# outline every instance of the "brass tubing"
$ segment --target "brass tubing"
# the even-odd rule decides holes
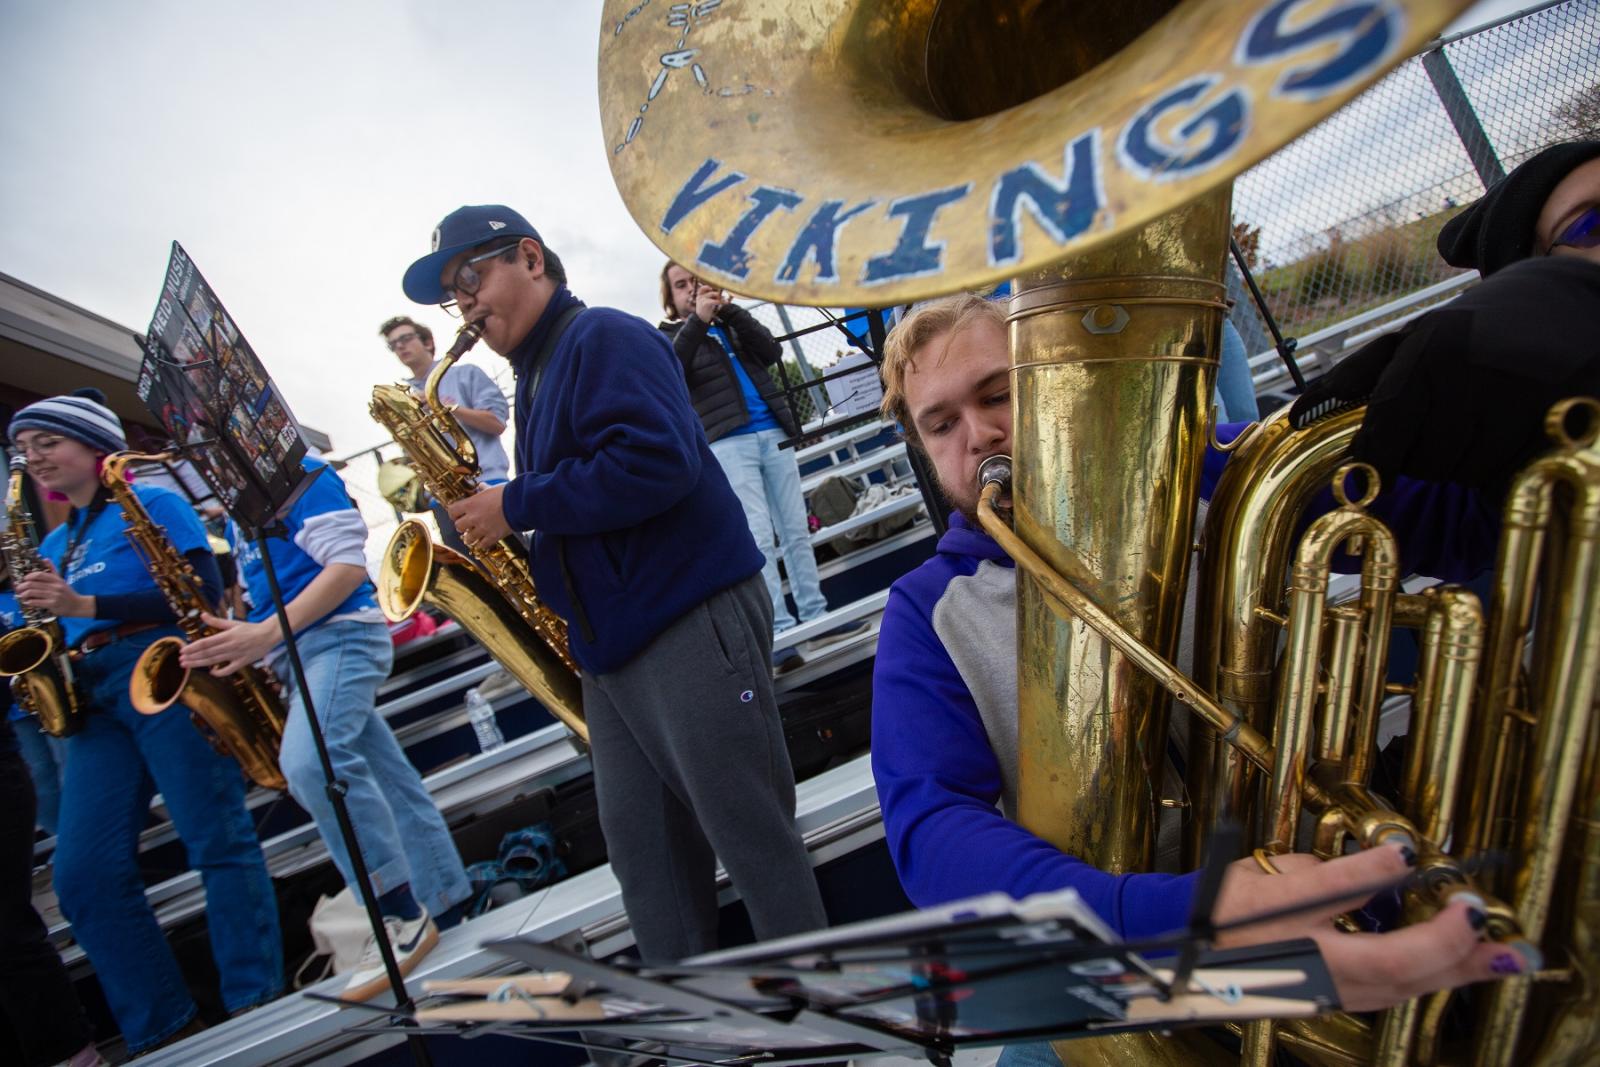
[[[1317,758],[1319,763],[1334,763],[1343,766],[1348,758],[1352,705],[1355,699],[1355,683],[1361,647],[1360,641],[1363,617],[1358,606],[1351,604],[1341,604],[1329,609],[1330,631],[1328,643],[1326,696],[1318,733]]]
[[[1374,702],[1381,701],[1382,677],[1369,669],[1374,662],[1381,669],[1388,636],[1390,603],[1398,577],[1398,551],[1390,531],[1359,508],[1363,501],[1346,505],[1317,519],[1303,537],[1291,572],[1289,630],[1279,681],[1274,739],[1276,754],[1262,826],[1264,845],[1269,851],[1293,851],[1305,787],[1321,669],[1322,632],[1331,559],[1337,548],[1359,536],[1362,541],[1362,595],[1364,672],[1354,740],[1344,776],[1347,782],[1365,783],[1368,754],[1376,731],[1377,709]],[[1343,470],[1334,478],[1335,492],[1342,497]],[[1367,500],[1376,493],[1376,480],[1369,482]]]
[[[989,485],[982,492],[978,514],[981,526],[1015,562],[1020,571],[1025,571],[1064,612],[1077,617],[1147,674],[1155,678],[1174,698],[1191,709],[1261,770],[1270,770],[1274,757],[1273,748],[1263,735],[1194,686],[1179,669],[1130,634],[1069,581],[1052,571],[1047,563],[1020,540],[994,508],[1001,486]]]
[[[1359,409],[1337,414],[1299,431],[1289,427],[1286,407],[1255,427],[1234,452],[1212,496],[1202,537],[1205,565],[1196,573],[1195,682],[1225,707],[1261,732],[1270,729],[1274,688],[1273,666],[1283,625],[1282,596],[1294,537],[1306,505],[1336,471],[1362,418]],[[1225,807],[1246,827],[1252,826],[1255,794],[1252,766],[1206,726],[1196,723],[1190,731],[1188,774],[1191,803],[1184,835],[1184,864],[1199,864],[1205,836]]]
[[[1411,815],[1427,839],[1442,846],[1454,838],[1457,797],[1475,686],[1483,646],[1484,620],[1478,599],[1474,593],[1453,585],[1434,590],[1433,604],[1438,617],[1436,665],[1425,723],[1426,733],[1412,729],[1413,745],[1425,751],[1425,771],[1416,786],[1415,810]]]
[[[1404,810],[1429,841],[1442,845],[1451,840],[1460,767],[1483,639],[1484,619],[1476,594],[1456,586],[1432,587],[1423,593],[1427,610],[1423,625],[1423,646],[1410,730],[1403,789]],[[1378,1036],[1374,1067],[1405,1067],[1411,1062],[1425,1012],[1423,999],[1412,999],[1384,1013]],[[1414,922],[1430,917],[1449,898],[1423,903],[1421,892],[1408,893],[1407,920]],[[1437,886],[1443,891],[1460,883],[1440,880]],[[1431,1046],[1436,1040],[1432,1029],[1426,1042]]]
[[[1600,455],[1591,445],[1587,449],[1571,445],[1563,452],[1535,461],[1514,481],[1506,506],[1506,526],[1526,530],[1545,529],[1553,520],[1555,484],[1564,483],[1572,493],[1559,555],[1560,573],[1550,575],[1543,592],[1555,602],[1543,616],[1551,633],[1538,635],[1540,666],[1530,709],[1536,719],[1529,770],[1521,794],[1517,867],[1511,903],[1529,941],[1539,946],[1549,917],[1563,846],[1582,773],[1600,671]],[[1491,992],[1477,1032],[1476,1067],[1508,1067],[1517,1061],[1517,1046],[1531,991],[1527,977],[1503,982]]]
[[[415,519],[402,523],[386,546],[378,583],[378,603],[390,620],[407,617],[423,603],[430,604],[456,621],[557,718],[587,744],[589,731],[582,715],[581,684],[549,645],[524,624],[522,616],[478,564],[447,547],[433,543],[427,527]]]
[[[1224,185],[1094,251],[1014,280],[1009,319],[1012,377],[1014,483],[1012,497],[1016,536],[1057,572],[1072,575],[1103,614],[1165,660],[1176,651],[1224,309],[1222,271],[1226,259],[1231,190]],[[1064,851],[1111,872],[1150,870],[1166,745],[1167,702],[1153,679],[1078,611],[1062,616],[1039,586],[1018,572],[1018,822]]]

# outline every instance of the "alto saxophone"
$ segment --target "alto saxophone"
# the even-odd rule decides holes
[[[250,780],[268,789],[283,790],[288,786],[277,763],[286,717],[280,686],[270,671],[251,665],[220,679],[207,671],[184,668],[178,658],[185,640],[168,636],[152,643],[135,664],[130,680],[130,702],[140,714],[155,715],[179,700],[189,708],[196,726],[218,752],[237,760]],[[220,632],[203,621],[200,614],[216,610],[206,599],[199,576],[151,518],[123,474],[132,463],[165,461],[171,456],[121,452],[106,458],[100,477],[123,514],[127,536],[144,559],[149,572],[166,599],[189,642]]]
[[[411,519],[402,523],[385,549],[378,580],[380,605],[391,622],[406,618],[426,599],[467,629],[522,684],[583,740],[588,739],[575,663],[570,653],[566,623],[539,598],[522,546],[511,538],[474,548],[471,559],[431,541],[425,525]],[[428,376],[422,400],[405,384],[375,386],[369,410],[373,418],[387,429],[432,497],[447,506],[481,490],[476,449],[450,407],[440,402],[439,389],[443,376],[482,335],[478,323],[463,324],[452,346]],[[525,641],[520,632],[532,629],[536,642]]]
[[[21,607],[27,625],[0,636],[0,677],[10,677],[12,693],[18,704],[36,717],[42,729],[53,736],[66,737],[76,732],[82,725],[86,711],[75,686],[69,653],[59,621],[50,612]],[[10,475],[6,503],[9,528],[0,534],[0,552],[4,555],[13,584],[28,574],[49,568],[39,554],[36,527],[23,495],[25,458],[18,454],[10,460]]]

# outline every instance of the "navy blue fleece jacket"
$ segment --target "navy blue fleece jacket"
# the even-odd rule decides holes
[[[758,572],[763,563],[739,502],[710,449],[669,341],[651,323],[610,308],[584,308],[568,326],[535,382],[533,360],[562,313],[582,303],[564,287],[557,291],[531,332],[508,356],[517,376],[515,412],[517,476],[506,486],[501,510],[514,530],[533,530],[529,560],[540,595],[568,624],[573,657],[585,671],[599,675],[621,667],[675,620],[713,594]]]

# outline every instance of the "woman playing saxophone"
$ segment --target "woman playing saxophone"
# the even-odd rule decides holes
[[[273,890],[245,801],[238,765],[215,752],[189,722],[189,709],[178,704],[154,715],[141,715],[131,705],[128,681],[135,661],[158,639],[179,634],[172,611],[125,532],[126,523],[99,481],[100,466],[107,455],[128,448],[122,424],[95,390],[36,402],[22,409],[9,424],[9,435],[41,488],[72,503],[67,520],[44,537],[39,552],[49,566],[19,579],[16,592],[23,607],[55,614],[76,657],[76,680],[89,712],[81,730],[68,739],[55,860],[55,886],[62,909],[92,963],[131,1053],[150,1049],[190,1026],[198,1010],[146,897],[137,864],[139,839],[153,791],[160,791],[190,860],[203,880],[213,956],[220,976],[222,1004],[232,1013],[277,997],[282,987],[281,945]],[[184,500],[168,490],[135,486],[133,492],[216,598],[221,578],[198,519]]]

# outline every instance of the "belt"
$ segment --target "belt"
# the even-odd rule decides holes
[[[120,624],[113,628],[93,632],[85,637],[73,652],[79,656],[86,655],[104,647],[144,631],[155,629],[159,624],[151,622],[131,622]]]

